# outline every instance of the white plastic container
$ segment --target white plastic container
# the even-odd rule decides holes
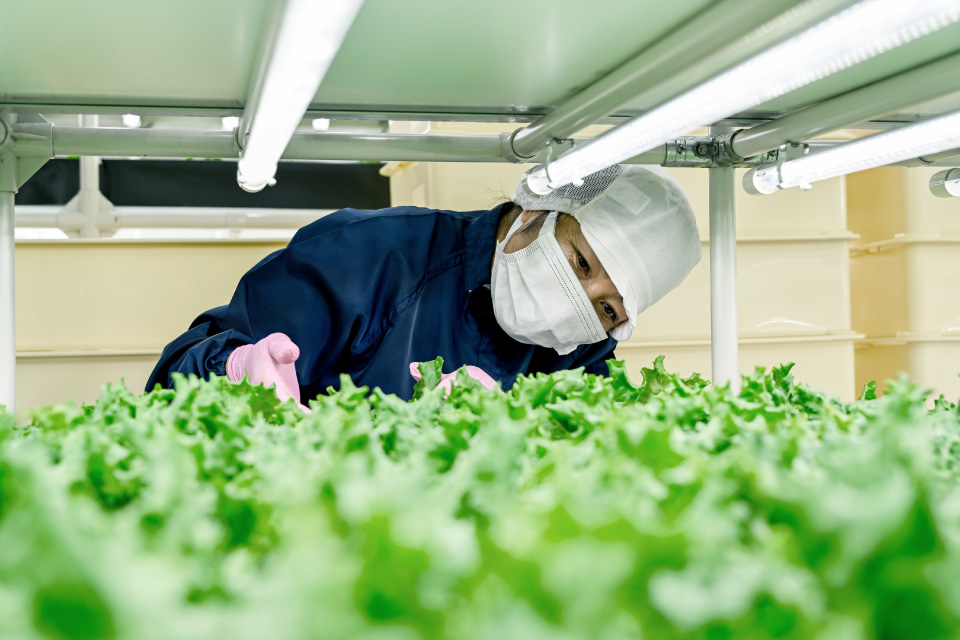
[[[951,238],[960,240],[960,198],[937,198],[929,191],[929,179],[942,168],[916,167],[884,167],[847,175],[847,200],[849,228],[866,243],[885,241],[898,237],[939,238]]]
[[[94,402],[101,394],[103,385],[109,381],[118,382],[122,379],[128,388],[135,393],[142,393],[149,376],[160,357],[160,349],[150,350],[83,351],[24,352],[17,353],[16,366],[17,385],[16,392],[16,404],[21,424],[25,421],[25,411],[29,409],[72,401],[76,404]]]
[[[843,400],[851,400],[862,391],[855,383],[854,344],[861,336],[852,332],[844,332],[831,335],[787,337],[779,339],[740,339],[739,372],[746,374],[753,373],[757,366],[768,368],[789,362],[795,362],[792,372],[796,380],[806,383]],[[667,370],[685,375],[698,372],[706,379],[710,379],[711,365],[710,341],[705,339],[688,341],[632,342],[621,343],[616,350],[616,357],[626,362],[628,374],[638,384],[642,378],[641,368],[651,366],[657,356],[664,355]]]
[[[851,252],[851,301],[853,328],[872,338],[913,337],[960,337],[960,239],[902,237],[858,247]]]
[[[845,231],[830,237],[741,238],[738,242],[738,315],[739,335],[743,338],[809,335],[825,335],[851,329],[848,243],[853,237]],[[705,241],[703,247],[704,258],[681,285],[639,316],[634,338],[639,341],[658,340],[703,339],[710,337],[709,246]]]
[[[286,245],[285,241],[224,240],[184,241],[154,241],[95,239],[73,239],[46,241],[18,241],[16,247],[16,338],[18,351],[129,349],[159,349],[180,335],[200,313],[229,301],[241,276],[266,255]]]
[[[957,402],[960,394],[960,337],[930,337],[906,336],[901,338],[871,339],[857,341],[855,354],[858,387],[872,380],[878,381],[881,390],[887,389],[884,381],[894,379],[901,373],[907,373],[913,381],[932,390],[931,399],[942,394],[952,402]]]
[[[738,186],[735,192],[738,237],[801,236],[832,236],[847,230],[846,188],[844,178],[840,177],[816,183],[811,190],[790,189],[764,196],[751,196]],[[709,217],[708,171],[701,169],[679,169],[667,169],[675,177],[682,187],[695,212],[702,235],[707,236]],[[740,185],[747,169],[737,169],[736,174],[736,184]]]

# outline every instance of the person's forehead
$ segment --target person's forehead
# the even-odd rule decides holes
[[[582,251],[587,250],[593,257],[597,257],[592,247],[586,237],[583,233],[579,221],[571,215],[567,215],[564,220],[567,222],[566,229],[570,238],[578,249]],[[598,261],[598,264],[602,270],[603,266]]]

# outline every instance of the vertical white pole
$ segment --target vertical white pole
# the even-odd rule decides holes
[[[14,196],[16,189],[16,157],[10,152],[0,155],[0,405],[4,405],[11,414],[15,411],[15,371],[16,363],[14,289],[15,284],[14,259],[15,240],[14,235]]]
[[[80,212],[86,220],[80,230],[80,237],[93,238],[101,237],[96,223],[100,210],[101,198],[99,180],[99,158],[95,156],[81,156],[79,160],[80,166],[80,186],[78,206]],[[81,125],[85,127],[98,127],[98,115],[81,115]]]
[[[709,201],[711,329],[712,378],[715,385],[729,384],[734,393],[739,393],[740,387],[738,349],[736,235],[735,188],[735,174],[733,168],[709,168]],[[715,136],[727,133],[732,129],[724,127],[710,127],[710,134]]]

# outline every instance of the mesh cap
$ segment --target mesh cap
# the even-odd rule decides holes
[[[578,220],[582,232],[622,297],[629,320],[611,330],[610,335],[618,340],[626,340],[632,335],[639,314],[680,284],[701,259],[701,242],[693,211],[677,182],[661,167],[653,165],[614,165],[585,177],[580,185],[567,184],[543,196],[533,194],[523,186],[526,176],[522,177],[513,201],[527,210],[564,211]]]

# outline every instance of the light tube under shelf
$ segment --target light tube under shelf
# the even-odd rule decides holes
[[[783,162],[780,166],[773,165],[751,170],[744,176],[743,185],[748,192],[756,194],[770,194],[780,189],[807,185],[817,181],[936,153],[960,146],[960,111],[904,126],[884,133],[876,134],[826,150]]]
[[[943,198],[952,197],[960,197],[960,169],[954,168],[939,172],[931,177],[929,184],[930,189],[933,195]]]
[[[247,191],[258,191],[273,183],[278,161],[312,100],[362,4],[362,0],[287,0],[263,79],[263,84],[256,104],[246,106],[255,110],[238,164],[238,184]]]
[[[708,125],[766,102],[923,36],[960,21],[960,0],[864,0],[847,9],[780,43],[652,110],[539,168],[529,175],[525,183],[531,191],[541,194],[568,183],[575,182],[596,171],[631,158],[701,126]]]

